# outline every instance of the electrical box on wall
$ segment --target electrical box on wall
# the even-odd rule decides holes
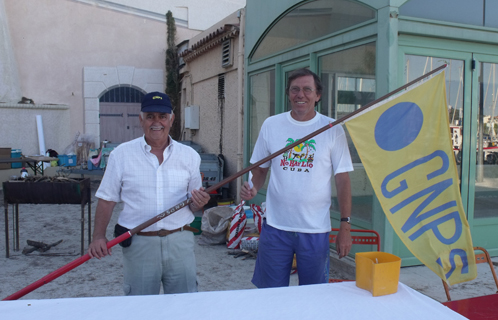
[[[199,106],[187,106],[189,107],[185,107],[185,128],[188,129],[199,129],[199,123],[200,119],[199,112]]]

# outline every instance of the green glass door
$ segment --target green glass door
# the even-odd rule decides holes
[[[459,176],[462,199],[464,207],[469,224],[474,246],[481,246],[487,249],[493,255],[498,255],[498,239],[495,235],[498,227],[498,108],[498,56],[462,52],[458,53],[446,52],[438,50],[430,50],[433,55],[418,54],[417,49],[405,53],[403,80],[406,83],[443,64],[449,65],[445,71],[449,121],[448,124],[452,139],[452,143]],[[395,241],[394,250],[397,255],[404,257],[411,256],[407,248],[399,241]],[[416,260],[416,258],[408,258],[404,260]]]
[[[468,217],[473,238],[474,246],[483,246],[494,255],[498,254],[498,239],[495,235],[498,227],[498,111],[497,107],[498,99],[498,57],[479,54],[474,54],[474,70],[472,80],[473,87],[472,98],[472,107],[475,119],[472,123],[475,127],[475,143],[476,147],[475,160],[471,162],[469,178],[469,204]]]
[[[471,133],[473,129],[471,125],[473,116],[471,96],[472,90],[472,54],[470,53],[421,48],[407,48],[403,55],[402,82],[405,84],[445,64],[448,66],[445,70],[448,119],[447,125],[452,137],[452,145],[457,166],[458,177],[464,209],[468,219],[469,192],[470,184],[468,180],[470,168],[470,154],[475,154],[475,148],[472,144]],[[404,266],[422,264],[406,247],[396,235],[393,242],[393,254],[402,257]],[[473,147],[474,152],[470,151]]]

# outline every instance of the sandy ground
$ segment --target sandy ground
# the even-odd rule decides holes
[[[81,245],[81,205],[44,205],[19,204],[20,251],[12,251],[12,232],[10,236],[10,258],[5,258],[5,221],[4,214],[0,214],[0,300],[15,293],[52,272],[79,258]],[[92,259],[26,295],[22,299],[48,299],[82,297],[111,296],[123,295],[122,280],[121,246],[114,246],[113,255],[100,260]],[[225,245],[201,246],[196,242],[196,254],[199,291],[255,289],[251,281],[255,259],[234,258]],[[401,268],[400,281],[420,292],[440,301],[446,301],[441,281],[434,273],[424,266]],[[478,279],[452,287],[452,298],[456,299],[489,294],[496,292],[496,288],[488,266],[481,263],[478,267]],[[49,244],[62,240],[60,244],[43,253],[36,251],[28,255],[21,253],[28,239]],[[331,278],[351,278],[351,274],[344,273],[344,269],[337,266],[337,261],[331,252]],[[92,180],[92,217],[98,200],[93,196],[100,180]],[[117,205],[110,226],[114,225],[121,205]],[[13,207],[9,205],[9,227],[12,231],[12,213]],[[85,250],[87,245],[87,219],[85,210]],[[295,273],[291,278],[291,285],[297,285],[298,279]],[[3,194],[0,190],[0,208],[4,208],[3,201]],[[108,227],[108,239],[112,238],[112,228]],[[498,265],[498,257],[492,260]],[[354,274],[354,269],[347,269]]]
[[[80,257],[81,239],[81,205],[19,204],[20,251],[12,251],[12,216],[13,206],[9,205],[10,251],[10,258],[5,258],[5,218],[3,213],[0,217],[0,299],[5,298]],[[113,255],[100,260],[92,259],[26,295],[21,299],[48,299],[77,297],[118,296],[123,295],[122,286],[122,276],[121,247],[118,245],[113,248]],[[234,258],[225,245],[201,246],[196,243],[196,254],[199,291],[254,289],[254,285],[250,282],[255,262],[252,258],[243,260],[243,257]],[[22,254],[22,249],[27,247],[27,240],[39,241],[49,244],[64,240],[59,244],[44,253],[36,251],[27,255]],[[98,200],[93,196],[100,181],[92,180],[92,217]],[[121,205],[117,204],[110,226],[114,225]],[[85,210],[85,251],[87,244],[87,218]],[[298,275],[292,275],[292,284],[296,284]],[[108,238],[112,239],[112,228],[108,227]],[[3,193],[0,193],[0,204],[3,209]]]

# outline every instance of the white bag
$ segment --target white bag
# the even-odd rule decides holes
[[[254,222],[259,234],[261,233],[262,226],[263,222],[263,220],[265,217],[265,209],[263,209],[259,206],[255,204],[251,204],[250,206],[253,213]]]
[[[235,209],[231,220],[229,237],[227,245],[228,249],[240,249],[240,242],[244,233],[247,221],[247,217],[244,210],[243,206],[246,201],[242,201]]]
[[[198,241],[199,245],[205,245],[226,244],[226,234],[229,223],[233,213],[233,208],[227,207],[219,206],[221,207],[215,207],[205,210],[201,222],[201,228],[202,232],[200,236]]]

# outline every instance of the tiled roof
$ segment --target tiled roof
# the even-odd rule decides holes
[[[209,33],[204,37],[179,54],[186,62],[188,62],[216,46],[222,43],[224,40],[238,36],[239,32],[239,25],[229,24],[225,24],[225,25]]]

